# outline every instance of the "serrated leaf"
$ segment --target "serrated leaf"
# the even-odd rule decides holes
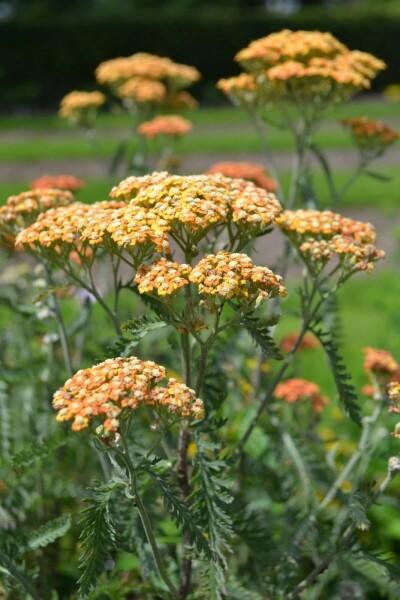
[[[320,328],[310,327],[310,329],[319,340],[326,353],[331,366],[332,371],[339,397],[350,417],[356,424],[361,425],[361,420],[360,407],[358,403],[358,397],[353,385],[350,383],[351,379],[351,375],[347,372],[343,359],[340,355],[336,344],[330,332],[325,331]]]
[[[31,534],[28,541],[28,549],[33,550],[45,547],[64,535],[67,532],[71,525],[71,514],[65,514],[50,521],[36,530],[36,531]]]
[[[400,582],[400,567],[399,567],[383,557],[383,554],[371,554],[366,552],[362,552],[357,555],[361,558],[374,563],[385,568],[387,571],[391,579]]]
[[[0,456],[4,459],[8,459],[10,455],[12,435],[11,418],[9,407],[9,399],[7,386],[4,382],[0,380]]]
[[[66,443],[68,442],[68,437],[62,433],[56,433],[58,434],[47,436],[49,437],[41,442],[32,443],[24,449],[12,457],[12,463],[14,467],[26,467],[32,465],[35,461],[40,461],[44,459]]]
[[[256,344],[263,350],[267,357],[273,358],[276,360],[282,360],[284,357],[279,347],[275,343],[270,332],[270,328],[274,326],[278,323],[280,316],[274,315],[267,319],[261,319],[254,317],[247,317],[243,320],[243,324]]]
[[[166,327],[168,324],[164,320],[151,318],[145,315],[138,318],[130,320],[126,322],[121,325],[121,329],[131,335],[133,339],[130,341],[134,341],[138,342],[142,338],[149,333],[158,329]]]
[[[60,291],[64,291],[68,289],[70,287],[66,284],[62,284],[64,285],[50,286],[49,286],[44,289],[35,296],[32,302],[35,304],[40,303],[47,299],[50,295],[55,294]]]
[[[115,527],[109,509],[109,502],[112,492],[120,485],[120,481],[112,480],[106,483],[100,484],[90,489],[91,495],[85,499],[86,507],[82,512],[82,520],[83,530],[80,537],[82,541],[81,544],[83,551],[80,558],[80,567],[82,574],[78,582],[80,586],[79,590],[80,594],[84,595],[91,591],[96,584],[98,577],[104,569],[104,564],[110,552],[115,546]]]
[[[367,516],[367,510],[363,502],[365,499],[363,493],[356,491],[358,492],[353,493],[349,501],[349,506],[348,504],[350,518],[352,519],[357,528],[363,531],[368,530],[370,526],[370,522]]]
[[[213,555],[208,541],[202,532],[193,515],[190,513],[188,508],[179,496],[180,494],[177,487],[168,481],[165,477],[155,473],[149,469],[144,469],[158,486],[165,506],[174,521],[183,532],[187,532],[191,535],[191,540],[195,545],[199,552],[202,552],[210,560]]]

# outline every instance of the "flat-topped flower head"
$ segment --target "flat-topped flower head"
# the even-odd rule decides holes
[[[240,75],[233,77],[220,79],[217,84],[217,88],[222,91],[225,95],[229,97],[234,104],[246,106],[257,106],[262,99],[263,87],[254,75],[249,73],[241,73]]]
[[[322,395],[320,391],[320,387],[315,383],[301,378],[291,378],[277,385],[274,392],[275,398],[283,400],[288,403],[294,403],[302,399],[310,400],[312,403],[313,411],[318,413],[322,411],[325,405],[329,404],[328,398]]]
[[[91,126],[93,122],[98,110],[107,101],[103,93],[96,91],[92,92],[74,91],[68,94],[61,100],[59,114],[63,118],[65,118],[75,124],[85,126]]]
[[[62,207],[70,205],[74,199],[73,195],[69,191],[57,189],[36,189],[31,191],[23,192],[14,196],[10,196],[4,206],[0,207],[0,232],[4,234],[15,235],[35,221],[41,213],[43,213],[54,207]]]
[[[101,423],[103,435],[109,435],[118,431],[124,412],[134,411],[141,405],[152,406],[156,411],[164,410],[178,417],[185,418],[192,416],[197,419],[203,418],[204,412],[202,403],[191,389],[173,379],[166,380],[166,372],[165,368],[151,361],[143,361],[135,357],[109,359],[88,369],[80,370],[55,393],[52,404],[58,412],[57,421],[72,421],[72,430],[79,431]],[[166,382],[166,387],[159,386],[159,382]]]
[[[296,343],[300,333],[295,332],[286,335],[281,341],[280,346],[284,353],[288,353],[292,351]],[[305,334],[297,348],[296,352],[301,352],[305,350],[317,348],[319,344],[317,340],[313,336],[309,334]]]
[[[289,60],[294,60],[305,63],[310,59],[316,56],[320,57],[331,58],[348,51],[347,47],[336,39],[332,34],[318,31],[293,31],[285,29],[279,32],[271,34],[265,37],[252,42],[235,56],[235,60],[239,62],[251,70],[255,70],[264,69]]]
[[[44,175],[36,179],[31,182],[31,189],[53,189],[64,190],[72,192],[77,192],[85,186],[85,182],[77,177],[70,175],[65,175]]]
[[[224,162],[219,162],[214,164],[207,170],[207,174],[214,174],[218,173],[227,177],[244,179],[252,182],[257,186],[271,192],[275,192],[277,188],[275,180],[270,177],[266,168],[264,165],[255,163],[243,162],[226,161]]]
[[[123,180],[117,185],[113,187],[110,193],[110,197],[119,200],[131,200],[136,197],[139,191],[142,191],[152,185],[157,185],[162,183],[166,178],[171,177],[169,173],[165,171],[161,172],[156,172],[142,176],[130,176]]]
[[[400,133],[389,125],[379,121],[365,117],[359,117],[355,118],[348,118],[340,120],[344,127],[349,129],[356,144],[361,154],[367,158],[371,158],[379,156],[383,154],[387,147],[395,143],[400,138]]]
[[[140,52],[127,57],[121,57],[103,62],[96,68],[95,75],[98,83],[108,85],[115,89],[128,80],[134,78],[143,78],[168,82],[172,89],[180,89],[188,86],[200,79],[200,72],[194,67],[177,63],[166,57],[162,57],[143,52]]]
[[[173,295],[182,287],[189,283],[188,276],[191,270],[190,266],[186,264],[181,264],[162,258],[150,265],[144,265],[138,270],[134,280],[138,287],[140,293],[154,293],[160,296],[169,296]]]
[[[194,267],[189,276],[189,280],[198,287],[199,294],[206,297],[206,304],[214,305],[216,300],[222,302],[232,299],[250,304],[254,301],[256,305],[269,298],[286,295],[286,289],[281,282],[282,278],[266,267],[255,266],[249,257],[245,254],[225,252],[207,255]]]
[[[163,103],[166,97],[167,91],[165,85],[161,82],[143,78],[133,78],[128,80],[119,87],[118,92],[119,97],[124,100],[133,102],[135,104],[155,104],[155,105]]]
[[[149,121],[146,121],[139,125],[137,129],[138,134],[149,139],[153,139],[163,135],[173,137],[182,137],[191,131],[193,127],[192,122],[184,118],[177,115],[160,115]]]
[[[300,252],[307,258],[314,262],[318,263],[322,266],[335,256],[340,260],[343,269],[347,271],[365,271],[369,273],[373,270],[375,263],[385,257],[385,252],[377,248],[372,244],[368,244],[354,240],[351,236],[336,235],[328,240],[318,240],[310,238],[301,244],[299,248]]]
[[[277,223],[285,234],[289,235],[294,240],[301,242],[310,237],[318,239],[329,239],[338,234],[348,237],[363,243],[374,243],[376,240],[375,230],[372,224],[344,217],[339,214],[328,211],[320,211],[312,209],[286,210],[277,218]]]
[[[395,374],[399,367],[397,362],[394,358],[391,353],[385,350],[368,347],[363,348],[364,356],[364,370],[368,373],[366,374],[373,373],[379,376],[389,376]]]

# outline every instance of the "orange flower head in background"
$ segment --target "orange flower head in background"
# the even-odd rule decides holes
[[[370,347],[366,347],[363,349],[364,355],[364,369],[367,374],[373,373],[379,376],[389,376],[395,374],[399,367],[397,362],[392,355],[388,351]]]
[[[182,117],[175,115],[160,115],[149,121],[145,121],[137,127],[138,134],[149,139],[153,139],[162,135],[173,137],[182,137],[191,131],[194,125],[188,120]]]
[[[275,180],[270,177],[266,168],[264,165],[255,163],[227,161],[225,162],[219,162],[212,165],[209,168],[206,173],[211,174],[219,173],[227,177],[234,178],[238,178],[251,181],[256,185],[270,192],[275,192],[277,188]]]
[[[66,190],[72,192],[77,192],[85,186],[85,182],[77,177],[69,175],[44,175],[36,179],[31,182],[31,189],[45,189],[49,188],[53,189]]]
[[[286,335],[282,340],[280,346],[283,352],[288,353],[292,351],[295,345],[299,335],[297,332],[295,332]],[[318,342],[313,336],[309,334],[305,334],[302,339],[297,349],[297,352],[301,352],[310,349],[314,349],[318,347]]]
[[[349,129],[356,144],[362,156],[369,158],[381,156],[388,147],[396,142],[400,138],[400,133],[389,125],[379,121],[365,117],[359,117],[355,118],[348,118],[340,120],[343,126]]]
[[[274,392],[275,398],[283,400],[288,403],[294,403],[302,399],[311,400],[313,411],[317,413],[322,412],[324,406],[330,403],[328,399],[320,393],[320,387],[315,383],[299,378],[291,378],[277,385]]]
[[[95,116],[98,110],[106,101],[106,97],[100,92],[96,91],[92,92],[76,91],[72,91],[61,100],[59,113],[60,117],[65,118],[74,123],[79,124],[82,122],[89,123]]]
[[[151,361],[143,361],[135,357],[109,359],[88,369],[80,370],[55,393],[52,404],[58,412],[57,421],[72,421],[72,430],[79,431],[86,429],[100,419],[103,427],[104,435],[109,435],[118,431],[123,411],[134,411],[141,405],[151,406],[157,410],[164,409],[180,418],[194,417],[196,419],[203,419],[204,411],[202,401],[196,397],[194,391],[173,379],[166,380],[166,369]],[[158,386],[162,382],[166,383],[166,387]]]
[[[165,85],[161,82],[143,78],[134,78],[126,81],[118,90],[118,94],[123,100],[130,101],[137,104],[160,104],[165,100],[167,91]]]

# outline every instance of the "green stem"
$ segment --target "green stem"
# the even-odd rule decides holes
[[[41,600],[41,599],[37,592],[33,588],[30,583],[26,578],[24,574],[19,570],[5,553],[0,549],[0,561],[14,578],[19,581],[19,582],[28,594],[35,600]]]

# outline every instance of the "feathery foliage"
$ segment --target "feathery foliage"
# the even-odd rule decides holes
[[[274,315],[267,319],[260,319],[256,317],[251,317],[249,316],[243,319],[243,324],[255,343],[263,350],[266,356],[278,360],[283,360],[283,355],[281,351],[274,341],[271,334],[270,329],[279,322],[280,316],[278,315]]]
[[[64,535],[69,529],[71,525],[71,514],[65,514],[50,521],[40,527],[29,536],[28,545],[29,549],[32,550],[45,547]]]

